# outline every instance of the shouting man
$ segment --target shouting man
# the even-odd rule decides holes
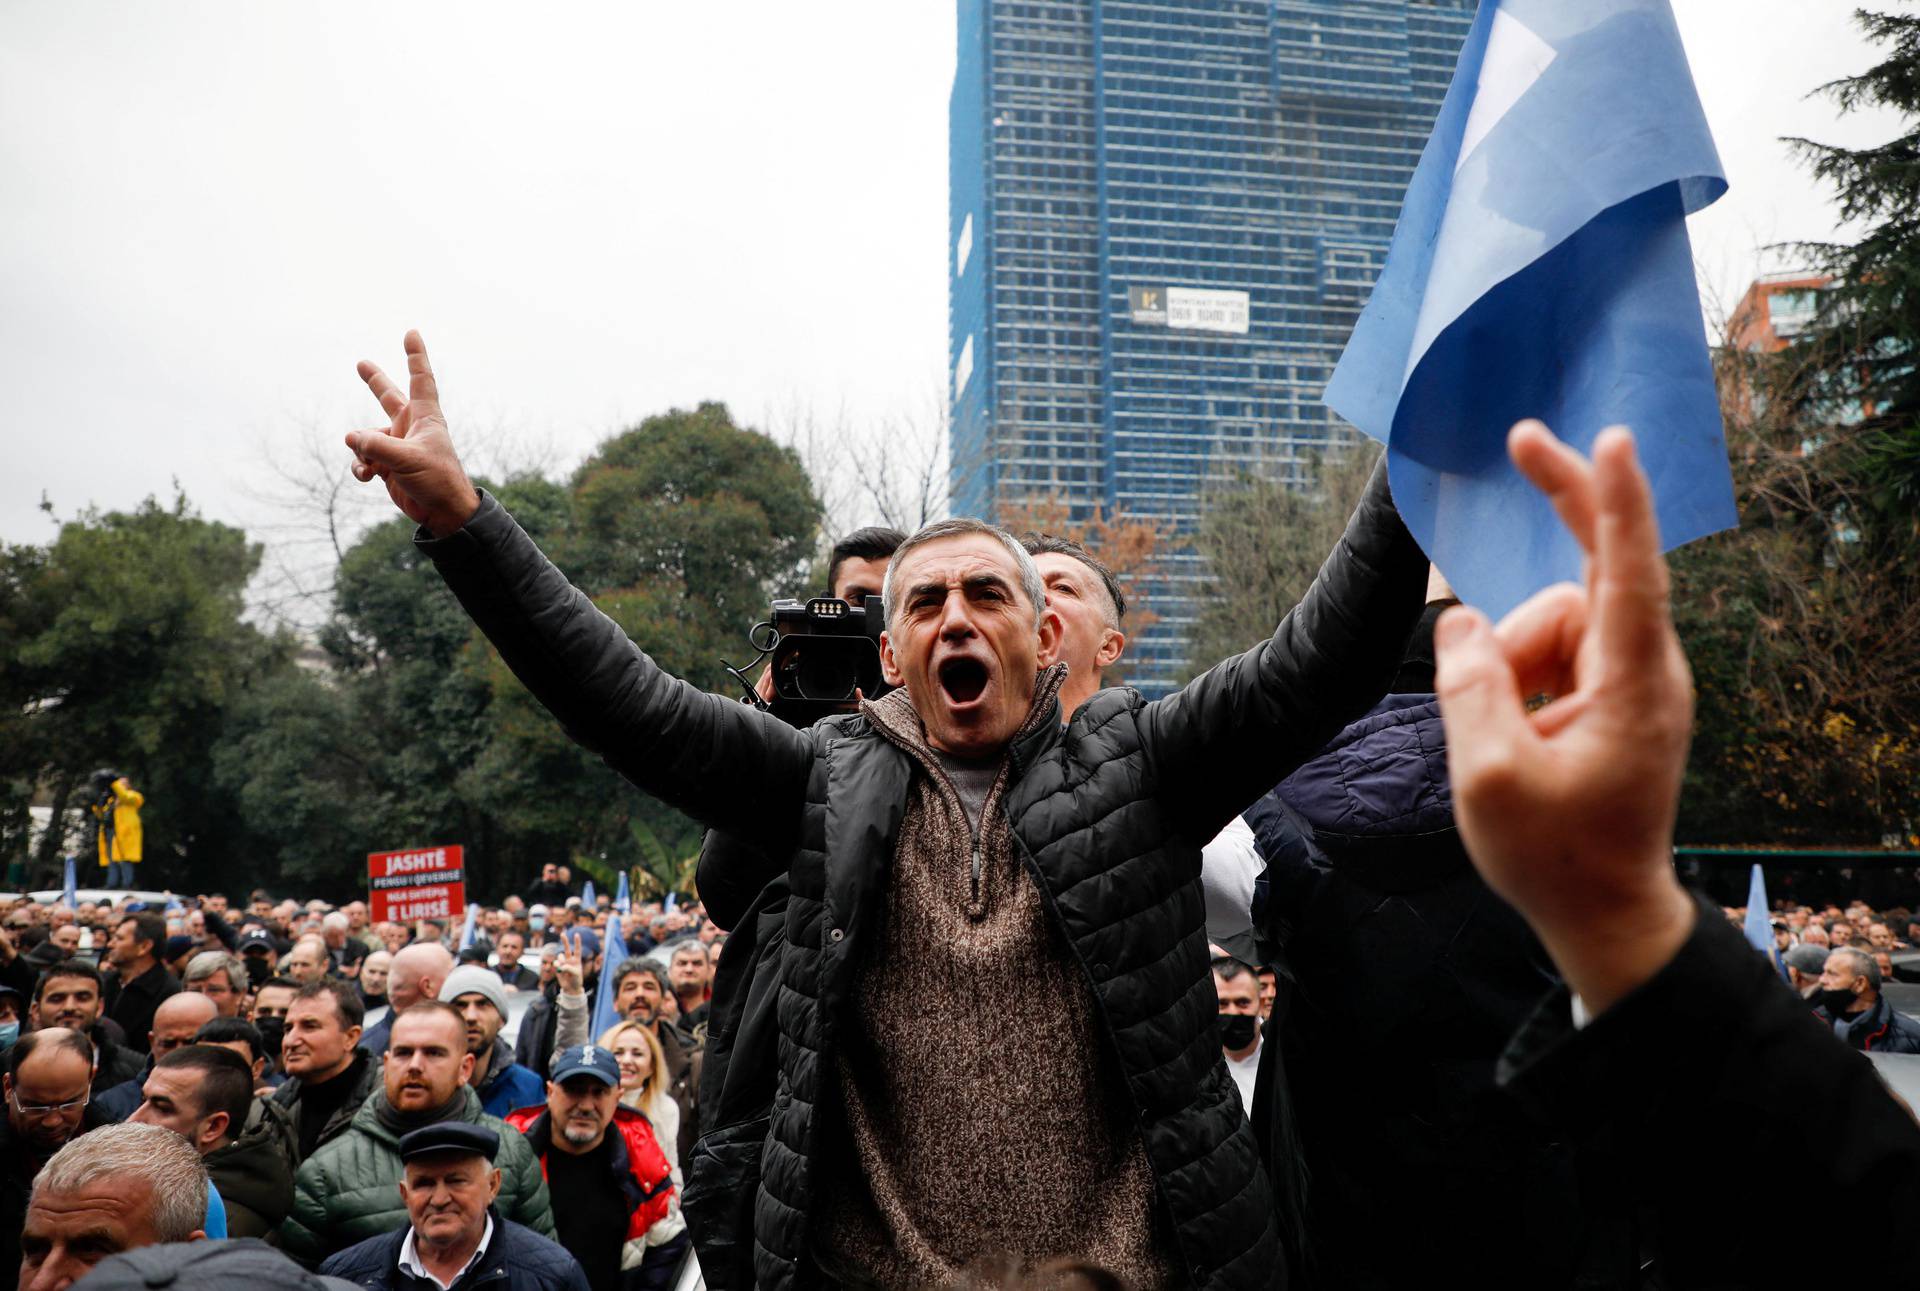
[[[729,1012],[725,974],[714,999],[722,1051],[745,1062],[728,1029],[760,1041],[777,1026],[776,1089],[752,1073],[708,1072],[722,1104],[711,1109],[684,1205],[706,1264],[730,1261],[726,1280],[784,1288],[826,1277],[857,1284],[945,1283],[982,1256],[1095,1259],[1137,1285],[1254,1286],[1285,1281],[1273,1205],[1218,1039],[1199,881],[1200,845],[1381,694],[1423,601],[1427,562],[1394,510],[1380,471],[1320,578],[1271,638],[1157,702],[1117,688],[1096,694],[1063,725],[1058,706],[1060,626],[1029,553],[1002,530],[968,519],[928,525],[894,552],[884,585],[883,673],[898,691],[803,731],[667,676],[549,562],[500,505],[471,486],[454,452],[423,343],[408,335],[409,392],[368,363],[360,369],[391,424],[349,436],[359,479],[383,478],[395,502],[424,528],[420,545],[510,666],[572,734],[644,790],[745,841],[743,888],[780,884],[785,938],[769,938],[755,970],[776,982]]]

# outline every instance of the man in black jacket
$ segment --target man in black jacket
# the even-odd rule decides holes
[[[1881,992],[1882,973],[1871,953],[1852,947],[1842,947],[1827,956],[1815,998],[1820,1006],[1818,1014],[1850,1048],[1862,1051],[1909,1054],[1920,1053],[1920,1022],[1895,1010]]]
[[[93,1051],[84,1033],[68,1028],[50,1026],[21,1037],[9,1054],[4,1084],[5,1112],[0,1118],[0,1266],[1,1276],[17,1273],[21,1258],[20,1239],[34,1180],[50,1158],[69,1141],[106,1123],[90,1104],[88,1084]]]
[[[107,1015],[122,1029],[129,1047],[143,1054],[148,1048],[152,1017],[161,1001],[181,991],[179,980],[159,960],[159,951],[167,937],[165,919],[150,911],[141,911],[118,921],[106,954],[114,973],[107,985]]]
[[[160,1125],[181,1135],[196,1149],[225,1207],[228,1237],[265,1238],[276,1229],[291,1209],[293,1198],[292,1130],[271,1111],[255,1121],[252,1071],[247,1061],[225,1048],[209,1044],[191,1044],[158,1057],[142,1088],[143,1100],[129,1118],[134,1122]]]
[[[889,567],[882,660],[893,694],[803,732],[666,676],[552,566],[497,503],[472,489],[451,447],[423,343],[408,336],[409,394],[368,363],[361,371],[392,421],[389,430],[351,435],[359,478],[382,477],[398,505],[426,528],[420,544],[518,676],[577,738],[650,793],[745,841],[743,891],[785,885],[784,940],[771,938],[741,1029],[779,1027],[777,1091],[745,1072],[739,1102],[708,1109],[685,1200],[710,1285],[792,1287],[822,1271],[845,1280],[936,1284],[982,1256],[1092,1255],[1135,1280],[1211,1287],[1279,1285],[1286,1279],[1268,1189],[1218,1045],[1198,875],[1199,844],[1380,694],[1421,604],[1427,566],[1378,476],[1319,580],[1271,639],[1157,703],[1129,691],[1103,691],[1062,725],[1055,700],[1059,628],[1029,554],[1000,530],[959,521],[929,527],[900,548]],[[928,1011],[939,1018],[940,1045],[926,1045]],[[953,1054],[1000,1054],[1001,1062],[954,1062]]]
[[[95,1059],[92,1089],[99,1093],[135,1077],[144,1069],[147,1053],[133,1049],[116,1038],[119,1028],[101,1016],[103,996],[101,973],[91,964],[78,959],[62,961],[48,968],[38,980],[28,1015],[34,1029],[58,1027],[74,1029],[86,1035],[94,1047]]]
[[[558,879],[558,866],[554,863],[547,863],[542,866],[541,876],[528,885],[523,897],[529,906],[536,905],[553,908],[563,907],[570,893],[567,886]]]

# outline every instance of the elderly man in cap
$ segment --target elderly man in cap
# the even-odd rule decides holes
[[[460,1012],[466,1024],[467,1052],[475,1058],[469,1083],[480,1096],[483,1112],[500,1118],[517,1109],[541,1104],[544,1090],[540,1077],[531,1069],[514,1061],[513,1047],[499,1036],[509,1012],[505,988],[498,975],[484,965],[467,965],[452,970],[440,990],[440,999]]]
[[[688,1243],[683,1225],[673,1226],[660,1244],[649,1250],[649,1233],[672,1215],[675,1195],[671,1168],[646,1116],[619,1103],[620,1068],[611,1051],[592,1045],[578,1045],[557,1054],[544,1105],[525,1108],[507,1119],[526,1136],[541,1162],[549,1184],[559,1241],[580,1263],[593,1287],[622,1286],[622,1269],[636,1270],[629,1285],[659,1285],[649,1274],[658,1269],[662,1278],[677,1264]]]
[[[404,1134],[397,1147],[404,1171],[398,1187],[409,1221],[405,1228],[367,1239],[332,1256],[320,1266],[322,1275],[342,1278],[374,1291],[463,1291],[486,1283],[509,1291],[587,1291],[589,1284],[579,1264],[560,1245],[498,1214],[494,1204],[502,1185],[501,1171],[492,1164],[500,1149],[500,1136],[484,1125],[445,1121]]]
[[[547,1189],[535,1156],[522,1136],[482,1111],[477,1094],[466,1084],[474,1062],[466,1046],[464,1018],[447,1003],[426,1000],[396,1017],[383,1073],[383,1086],[362,1102],[344,1133],[326,1142],[301,1164],[296,1177],[294,1209],[280,1231],[283,1250],[310,1265],[356,1242],[391,1231],[405,1222],[405,1213],[390,1186],[403,1175],[399,1141],[414,1130],[452,1122],[481,1126],[499,1135],[498,1158],[505,1176],[499,1196],[501,1212],[548,1236],[554,1231]]]

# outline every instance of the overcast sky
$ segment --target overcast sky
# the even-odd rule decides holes
[[[922,413],[942,388],[945,362],[946,107],[955,54],[951,0],[670,5],[95,3],[90,0],[4,0],[0,19],[0,540],[45,542],[54,531],[38,507],[44,493],[64,517],[88,505],[125,508],[178,482],[207,516],[263,527],[270,463],[295,461],[308,437],[375,422],[352,367],[363,356],[398,367],[402,332],[418,325],[431,345],[454,432],[483,433],[507,457],[539,453],[570,467],[603,435],[653,411],[715,397],[756,423],[798,407],[866,422]],[[1891,134],[1891,118],[1842,120],[1809,89],[1870,62],[1840,0],[1677,0],[1676,7],[1732,190],[1692,224],[1706,291],[1729,305],[1759,267],[1765,243],[1832,233],[1831,206],[1776,140],[1787,133],[1858,143]]]

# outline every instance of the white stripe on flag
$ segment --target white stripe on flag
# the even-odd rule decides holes
[[[1556,50],[1528,27],[1502,9],[1495,12],[1456,162],[1455,175],[1483,140],[1541,76],[1556,57]]]

